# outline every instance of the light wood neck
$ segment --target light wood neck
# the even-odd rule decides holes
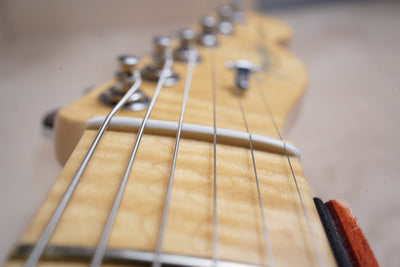
[[[287,157],[285,153],[255,148],[254,155],[260,193],[257,188],[250,147],[230,143],[218,142],[216,146],[217,232],[217,256],[215,252],[213,211],[214,179],[213,142],[185,135],[180,142],[168,216],[162,250],[163,255],[174,255],[195,257],[266,266],[273,258],[275,266],[318,266],[322,261],[327,267],[336,265],[305,180],[299,159],[294,156]],[[303,93],[307,80],[303,65],[288,52],[282,43],[289,40],[290,30],[278,21],[248,12],[246,24],[236,25],[234,36],[219,36],[219,45],[216,49],[199,48],[202,60],[195,68],[183,123],[213,127],[212,74],[216,76],[216,123],[218,128],[246,132],[234,90],[234,72],[226,69],[225,62],[229,60],[248,59],[259,65],[269,64],[267,69],[250,77],[250,87],[241,97],[250,134],[280,138],[274,126],[274,120],[280,132],[290,110]],[[125,168],[137,132],[121,127],[111,129],[105,133],[49,241],[49,246],[94,249],[98,243]],[[175,137],[160,133],[150,133],[145,131],[123,197],[108,244],[108,250],[138,251],[152,254],[155,250],[158,236],[175,142]],[[99,94],[110,87],[116,81],[109,81],[58,112],[55,132],[58,160],[66,166],[31,224],[18,243],[35,245],[96,134],[94,129],[85,129],[85,122],[93,117],[106,115],[111,109],[98,101]],[[185,79],[181,79],[175,86],[164,88],[151,115],[151,119],[178,122]],[[118,116],[143,118],[144,111],[137,112],[122,110]],[[140,88],[151,96],[155,86],[152,82],[144,82]],[[66,258],[61,261],[42,261],[42,265],[73,265]],[[186,64],[176,63],[173,68],[184,78],[186,71]],[[9,261],[8,265],[18,265],[23,261],[15,259]],[[263,94],[269,103],[270,114],[263,100]],[[268,243],[265,237],[264,226],[268,233]],[[267,256],[269,242],[272,254]],[[146,65],[150,59],[144,59],[141,64]],[[261,211],[258,195],[264,207]],[[292,165],[294,177],[288,159]]]

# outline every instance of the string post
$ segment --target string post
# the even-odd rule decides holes
[[[258,65],[253,64],[251,61],[241,59],[236,61],[235,62],[231,61],[226,62],[226,67],[229,69],[236,70],[235,83],[236,87],[242,90],[247,90],[249,86],[249,77],[250,73],[255,72],[261,71],[261,67]]]
[[[119,65],[119,69],[115,73],[115,77],[116,83],[103,93],[99,97],[100,101],[109,106],[115,106],[122,98],[128,91],[136,81],[140,79],[140,73],[137,69],[137,66],[140,61],[138,57],[131,55],[122,55],[117,58]],[[125,104],[123,108],[132,110],[137,111],[144,110],[148,105],[149,99],[143,92],[140,88],[137,88],[135,92],[131,96]]]
[[[137,65],[139,62],[139,58],[131,55],[123,55],[118,57],[119,66],[119,70],[115,72],[115,78],[118,82],[117,86],[116,84],[117,89],[123,93],[126,93],[135,81],[135,75],[134,75]]]
[[[149,81],[156,82],[160,79],[165,63],[170,52],[170,48],[171,40],[168,36],[157,36],[153,39],[154,51],[152,57],[152,63],[146,66],[141,72],[144,79]],[[166,70],[164,70],[166,74],[165,86],[171,86],[175,84],[179,79],[178,74],[170,67]]]
[[[136,67],[139,62],[139,58],[135,56],[129,55],[122,55],[118,57],[118,60],[120,64],[120,72],[126,73],[128,75],[133,75],[134,70],[135,72]]]
[[[233,14],[232,7],[228,5],[222,5],[218,10],[219,20],[218,27],[218,31],[222,34],[226,35],[230,35],[233,34],[234,29],[232,21],[233,19]]]
[[[232,17],[234,22],[240,23],[244,23],[245,19],[245,15],[243,9],[243,1],[241,0],[234,0],[232,4],[232,10],[233,12]]]
[[[195,61],[198,62],[200,59],[196,45],[195,38],[196,37],[194,31],[190,29],[184,29],[180,31],[180,45],[174,52],[174,58],[178,61],[185,62],[189,62],[191,56],[195,55],[196,57]]]
[[[217,22],[214,16],[206,16],[202,18],[201,23],[202,30],[201,33],[198,38],[198,42],[202,45],[208,47],[214,47],[218,45],[217,36],[216,37],[217,29]]]

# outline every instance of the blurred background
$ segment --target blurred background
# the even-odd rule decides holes
[[[286,130],[284,136],[298,146],[302,153],[302,163],[312,194],[323,199],[346,199],[350,204],[381,266],[399,266],[400,262],[400,187],[398,158],[400,129],[399,107],[400,91],[399,51],[400,43],[400,3],[396,1],[245,1],[245,5],[281,19],[293,29],[294,37],[290,45],[291,51],[304,62],[309,73],[309,86],[296,119]],[[114,0],[84,0],[55,1],[49,0],[0,0],[0,86],[2,95],[0,99],[1,137],[0,163],[2,174],[0,181],[0,263],[4,260],[11,247],[26,227],[61,170],[54,157],[51,138],[44,134],[41,123],[43,115],[54,108],[61,107],[81,96],[84,91],[111,78],[116,67],[116,56],[122,53],[132,53],[142,56],[149,52],[151,37],[157,34],[174,33],[177,29],[197,23],[199,18],[227,1],[209,1],[176,0],[164,1]]]

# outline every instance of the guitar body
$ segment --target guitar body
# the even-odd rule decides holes
[[[233,139],[228,142],[217,136],[216,149],[216,207],[218,231],[215,240],[214,201],[214,154],[212,138],[200,138],[194,134],[183,133],[180,141],[162,249],[164,255],[209,259],[215,258],[216,246],[219,261],[265,266],[272,262],[278,266],[337,266],[308,188],[299,159],[294,153],[287,156],[284,150],[276,150],[254,145],[254,163],[249,143]],[[246,13],[246,23],[236,25],[234,36],[219,36],[219,46],[214,49],[199,47],[201,61],[195,66],[183,123],[213,128],[213,75],[216,82],[216,128],[246,133],[246,129],[239,107],[234,85],[235,72],[225,68],[225,61],[246,59],[264,67],[262,71],[251,75],[249,89],[241,97],[249,133],[279,139],[279,134],[274,126],[274,120],[280,132],[290,111],[303,93],[307,80],[304,66],[281,45],[290,39],[290,30],[281,22],[252,13]],[[49,248],[79,248],[93,251],[100,239],[137,135],[137,128],[112,124],[102,138],[80,180],[48,243]],[[175,143],[175,135],[159,130],[150,131],[145,129],[107,245],[107,251],[123,251],[153,253],[156,249]],[[64,168],[39,211],[16,246],[31,246],[35,244],[46,226],[94,138],[98,127],[94,126],[86,127],[86,122],[93,117],[106,116],[111,108],[98,101],[98,96],[116,82],[110,81],[93,90],[58,113],[55,125],[55,136],[57,156]],[[182,77],[178,83],[162,90],[149,119],[177,123],[179,119],[187,65],[175,62],[173,68]],[[67,253],[53,258],[47,250],[38,266],[86,266],[91,257],[74,258]],[[145,111],[121,110],[117,116],[143,119]],[[26,252],[11,257],[5,266],[20,266],[24,261]],[[145,94],[152,96],[156,84],[144,81],[140,87]],[[118,264],[106,256],[104,267]],[[142,59],[140,67],[144,67],[151,59]],[[270,114],[263,100],[264,95],[269,104]],[[132,259],[124,264],[136,265]],[[264,227],[268,230],[266,239]]]

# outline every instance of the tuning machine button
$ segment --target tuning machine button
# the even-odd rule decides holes
[[[226,68],[236,70],[235,83],[237,88],[244,90],[248,89],[249,85],[249,74],[252,72],[256,72],[261,70],[261,68],[259,65],[255,65],[250,61],[241,59],[236,61],[235,62],[231,61],[226,62]]]
[[[102,93],[99,98],[104,104],[112,106],[116,105],[121,99],[125,94],[132,86],[140,76],[140,72],[136,70],[139,62],[139,58],[131,55],[125,55],[118,57],[119,66],[119,70],[115,74],[116,84],[108,89],[107,91]],[[126,103],[124,107],[126,109],[130,109],[135,111],[139,111],[145,109],[149,103],[149,99],[140,89],[137,89]]]
[[[233,14],[232,7],[228,5],[222,5],[218,10],[218,12],[220,20],[218,24],[218,31],[223,34],[228,35],[232,34],[233,32],[233,25],[232,20]]]
[[[158,81],[160,77],[170,49],[169,47],[171,43],[171,38],[164,36],[159,36],[154,38],[154,52],[152,56],[152,63],[146,66],[142,71],[142,75],[143,79],[151,81],[156,82]],[[166,69],[167,75],[165,82],[165,86],[171,86],[175,84],[179,79],[179,77],[172,68]]]
[[[196,57],[196,61],[197,63],[200,59],[196,45],[195,39],[196,37],[194,31],[190,29],[182,29],[180,33],[180,45],[174,52],[174,57],[177,61],[188,62],[191,56],[195,55]]]
[[[198,42],[202,45],[208,47],[213,47],[217,45],[218,43],[216,34],[217,28],[217,24],[216,19],[212,16],[206,16],[202,18],[201,23],[202,30],[201,33],[198,38]]]

